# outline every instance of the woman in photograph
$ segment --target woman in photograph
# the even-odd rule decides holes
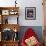
[[[37,34],[32,30],[34,29],[30,28],[26,30],[28,31],[25,32],[24,38],[23,36],[21,44],[23,46],[41,46],[41,44],[38,39],[37,36]]]

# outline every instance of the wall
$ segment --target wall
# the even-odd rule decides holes
[[[20,14],[19,19],[19,24],[22,26],[43,26],[43,11],[42,0],[20,0],[22,1],[18,0],[17,1],[19,8],[20,6],[19,12],[19,16]],[[36,20],[25,20],[25,7],[36,7]],[[16,0],[8,0],[10,1],[6,0],[0,0],[0,6],[4,7],[5,5],[5,7],[9,6],[7,7],[11,6],[15,6],[15,5],[14,1]]]
[[[27,0],[27,1],[26,0],[17,1],[20,2],[21,5],[21,8],[20,9],[21,11],[20,11],[20,18],[19,18],[20,23],[19,23],[20,25],[25,26],[26,25],[26,26],[42,26],[43,25],[43,12],[42,9],[43,7],[42,7],[42,0]],[[36,20],[25,20],[25,7],[36,7]],[[21,19],[20,19],[21,18]]]

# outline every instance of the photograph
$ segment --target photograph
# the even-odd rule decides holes
[[[25,10],[25,19],[26,19],[29,20],[27,19],[31,20],[35,20],[36,18],[36,8],[34,7],[26,7]]]

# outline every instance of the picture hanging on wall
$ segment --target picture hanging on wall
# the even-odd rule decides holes
[[[36,20],[36,7],[26,7],[25,10],[25,19],[28,20]]]

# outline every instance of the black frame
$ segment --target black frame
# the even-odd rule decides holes
[[[25,7],[25,19],[28,20],[36,20],[36,7]],[[28,13],[31,13],[29,16]],[[31,16],[31,14],[32,14],[32,15]]]

